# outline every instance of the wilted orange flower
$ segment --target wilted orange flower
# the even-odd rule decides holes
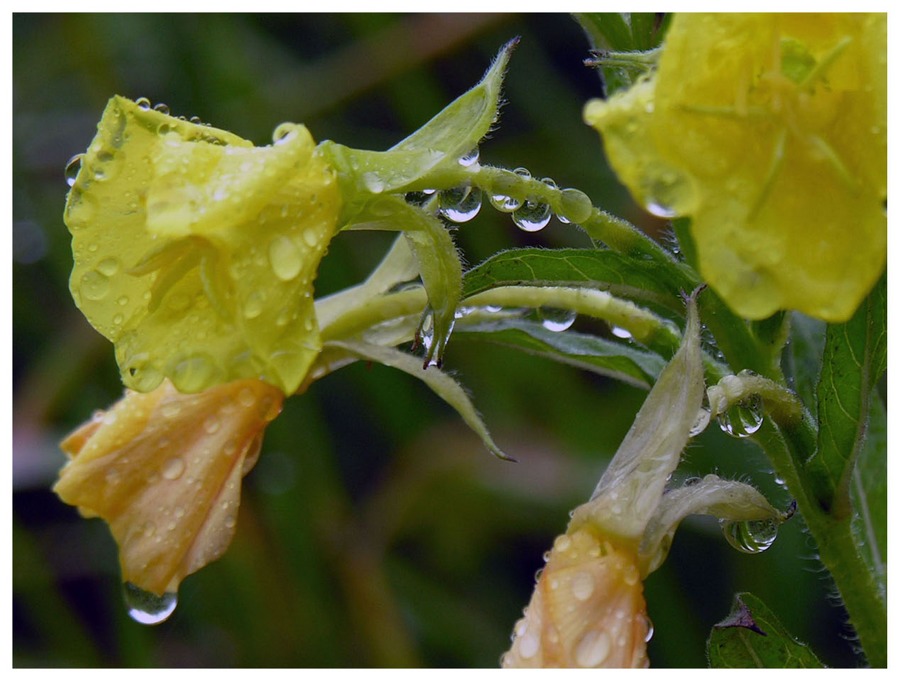
[[[64,502],[77,506],[85,517],[99,516],[107,522],[119,546],[122,580],[153,595],[174,594],[183,578],[224,554],[234,533],[240,498],[241,479],[256,463],[266,425],[279,414],[284,396],[278,389],[258,380],[243,380],[217,386],[196,394],[180,394],[167,380],[150,393],[129,392],[108,411],[96,413],[93,419],[74,431],[60,446],[72,458],[62,470],[54,490]]]
[[[529,668],[553,667],[568,668],[574,667],[633,668],[649,666],[645,648],[652,632],[643,595],[643,585],[637,565],[637,549],[602,537],[596,529],[584,526],[557,537],[524,616],[515,626],[513,646],[501,661],[504,667]]]

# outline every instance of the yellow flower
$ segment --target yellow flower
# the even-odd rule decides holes
[[[158,595],[175,593],[182,579],[222,555],[232,539],[239,507],[241,478],[255,465],[266,425],[279,413],[284,396],[279,390],[259,380],[242,380],[214,387],[198,394],[181,394],[167,381],[149,393],[128,392],[110,411],[97,413],[92,420],[73,432],[61,445],[71,459],[61,471],[54,490],[64,502],[78,507],[81,514],[106,520],[119,546],[122,580],[143,591]]]
[[[313,303],[313,283],[321,257],[336,230],[341,201],[334,172],[322,158],[305,126],[286,124],[278,127],[273,145],[259,148],[228,132],[178,119],[116,96],[108,104],[67,199],[65,221],[73,237],[74,268],[69,282],[74,300],[93,326],[116,345],[116,355],[126,386],[144,392],[154,389],[167,376],[181,392],[197,392],[214,385],[242,378],[259,378],[290,394],[297,389],[321,347]]]
[[[781,309],[796,309],[833,323],[848,319],[878,279],[886,261],[886,153],[887,143],[886,14],[685,14],[674,17],[655,75],[607,101],[590,101],[585,108],[585,119],[602,133],[610,163],[638,200],[652,212],[665,217],[690,216],[701,274],[737,313],[751,319],[762,319]]]

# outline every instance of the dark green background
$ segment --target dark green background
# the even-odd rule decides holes
[[[543,554],[566,525],[569,510],[586,499],[641,403],[642,391],[542,360],[459,338],[451,342],[444,364],[469,388],[500,446],[521,460],[515,465],[493,459],[455,414],[414,379],[379,366],[354,365],[314,385],[306,395],[292,398],[268,432],[259,464],[245,480],[238,533],[226,557],[184,581],[178,609],[169,621],[152,629],[131,622],[122,605],[115,547],[103,522],[83,520],[48,490],[63,459],[55,444],[67,432],[122,392],[111,346],[88,326],[68,296],[69,240],[63,221],[65,161],[86,147],[110,95],[145,96],[264,145],[280,121],[304,122],[316,137],[362,148],[385,149],[415,129],[478,80],[501,45],[517,34],[523,38],[511,62],[500,125],[481,147],[482,162],[521,167],[583,190],[598,204],[654,231],[662,227],[632,205],[603,162],[600,138],[580,121],[583,102],[601,92],[597,76],[582,65],[590,45],[576,22],[567,15],[18,15],[13,18],[13,371],[14,385],[13,532],[13,664],[19,666],[256,666],[261,667],[494,666],[509,643],[512,626],[526,604]],[[794,635],[811,644],[826,665],[853,665],[852,645],[842,637],[842,612],[829,603],[830,587],[799,520],[787,524],[773,548],[759,557],[739,554],[726,545],[713,521],[686,521],[666,564],[645,583],[649,610],[657,629],[649,652],[654,666],[705,666],[704,643],[710,626],[729,613],[733,592],[749,590],[764,599]],[[688,450],[682,474],[714,472],[751,480],[769,492],[777,505],[788,505],[756,447],[710,430]],[[525,234],[488,207],[456,235],[470,265],[507,246],[587,244],[582,234],[555,221],[539,235]],[[316,291],[326,293],[361,280],[387,247],[384,235],[353,233],[336,238],[322,267]]]

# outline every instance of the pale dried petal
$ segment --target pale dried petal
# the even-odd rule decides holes
[[[77,506],[84,515],[104,518],[118,543],[123,580],[154,594],[176,591],[181,579],[222,555],[233,536],[240,499],[240,482],[258,454],[264,427],[279,413],[284,394],[260,380],[245,380],[218,386],[198,394],[181,394],[167,381],[150,393],[128,392],[111,410],[98,414],[61,443],[71,460],[62,470],[54,490],[64,502]]]

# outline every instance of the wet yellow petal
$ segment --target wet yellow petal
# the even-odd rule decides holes
[[[701,273],[734,310],[748,318],[761,319],[780,309],[796,309],[831,322],[847,320],[880,276],[886,261],[886,16],[881,14],[687,14],[675,16],[655,77],[606,102],[589,102],[584,118],[602,132],[611,164],[639,201],[661,216],[690,215]]]
[[[199,394],[181,394],[167,381],[150,393],[130,392],[107,412],[100,412],[61,443],[71,460],[62,470],[54,490],[64,502],[77,506],[84,515],[104,518],[119,546],[123,580],[156,595],[175,591],[183,578],[222,555],[232,539],[239,505],[241,479],[256,461],[265,427],[280,411],[283,393],[258,380],[243,380],[215,387]]]
[[[502,658],[501,666],[515,668],[625,668],[648,667],[646,645],[652,632],[643,595],[643,585],[638,571],[636,549],[607,540],[595,529],[583,525],[557,538],[523,617],[514,627],[512,647]]]
[[[216,384],[242,378],[260,378],[290,393],[296,390],[321,347],[313,304],[313,283],[320,259],[337,227],[340,199],[334,173],[319,154],[305,126],[280,125],[277,143],[260,149],[233,134],[147,110],[126,99],[115,96],[106,109],[68,198],[65,219],[73,237],[74,266],[69,285],[76,303],[94,327],[113,342],[125,385],[140,391],[152,390],[167,376],[182,392],[196,392]]]

